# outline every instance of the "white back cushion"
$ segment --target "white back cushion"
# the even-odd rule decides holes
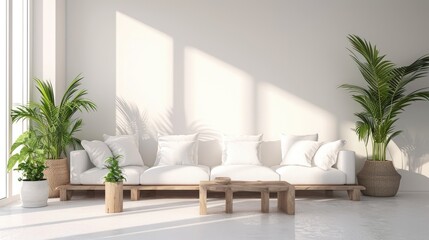
[[[312,160],[315,154],[319,147],[322,143],[316,141],[302,140],[304,141],[299,141],[295,143],[291,146],[281,164],[282,165],[296,165],[310,167],[312,166]]]
[[[103,135],[105,142],[115,156],[121,156],[118,161],[119,161],[119,166],[123,167],[124,166],[144,166],[144,163],[138,149],[138,144],[136,141],[136,135],[119,135],[115,136]]]
[[[198,165],[198,134],[191,134],[189,135],[172,135],[158,136],[158,149],[156,159],[154,166],[161,165]]]
[[[298,141],[307,140],[313,141],[317,141],[318,139],[318,134],[302,135],[293,135],[282,133],[281,136],[281,145],[282,159],[285,159],[287,153],[292,145]]]
[[[231,142],[227,142],[225,152],[224,154],[225,158],[222,165],[262,165],[260,161],[260,148],[261,142],[259,141],[255,142],[251,141],[235,141]]]
[[[196,141],[159,141],[158,151],[157,156],[159,161],[157,165],[197,165],[194,161],[195,149]]]
[[[259,134],[260,135],[245,135],[231,136],[225,135],[223,139],[222,148],[222,165],[238,165],[242,164],[249,165],[262,165],[260,160],[261,156],[261,143],[263,135]]]

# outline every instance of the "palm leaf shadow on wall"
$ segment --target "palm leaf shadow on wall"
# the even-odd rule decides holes
[[[139,139],[139,150],[141,154],[145,164],[152,166],[155,160],[156,154],[157,145],[156,138],[156,132],[149,121],[149,117],[146,111],[141,111],[137,105],[127,102],[125,99],[117,97],[116,100],[116,134],[127,135],[137,134]]]
[[[122,135],[131,134],[138,134],[140,139],[147,139],[153,136],[150,131],[148,114],[144,111],[140,111],[137,105],[129,103],[122,98],[116,97],[116,108],[117,112],[116,121],[116,130],[118,134],[124,134]]]
[[[426,149],[429,143],[429,141],[424,136],[420,135],[411,134],[410,132],[404,132],[398,139],[389,146],[389,153],[399,155],[398,157],[401,161],[401,169],[405,170],[412,173],[416,173],[425,176],[425,165],[429,163],[429,155],[423,150],[420,149]]]
[[[201,121],[194,121],[186,125],[185,129],[176,129],[173,125],[173,113],[172,109],[168,109],[163,114],[155,116],[149,116],[146,110],[141,110],[137,105],[129,102],[122,98],[117,97],[116,100],[117,115],[116,120],[116,128],[117,134],[138,134],[139,138],[139,149],[146,165],[152,166],[156,159],[157,147],[157,138],[158,134],[162,135],[199,133],[199,163],[205,165],[213,167],[213,166],[220,165],[222,156],[221,151],[221,144],[224,133]],[[271,159],[268,162],[269,165],[276,165],[280,160],[280,152],[275,154],[273,159],[272,153],[281,148],[279,141],[272,141],[262,143],[262,152],[263,158]],[[271,157],[263,157],[268,154]]]

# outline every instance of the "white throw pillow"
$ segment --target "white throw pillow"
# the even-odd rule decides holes
[[[338,153],[344,146],[346,142],[345,140],[339,140],[331,142],[325,143],[317,150],[317,151],[313,159],[316,166],[324,170],[328,170],[329,169],[336,163],[337,159]]]
[[[114,156],[121,156],[118,161],[119,161],[119,166],[123,167],[126,166],[143,166],[144,164],[138,148],[138,144],[136,141],[136,135],[124,135],[112,136],[104,135],[105,142],[108,146],[112,152]]]
[[[92,141],[82,140],[81,143],[82,146],[86,151],[87,152],[91,162],[98,168],[103,169],[101,168],[106,168],[105,165],[105,160],[108,158],[113,156],[112,153],[107,144],[101,141],[96,140]]]
[[[159,160],[158,165],[196,165],[194,161],[194,153],[196,142],[194,141],[159,141],[158,152]]]
[[[231,136],[225,135],[223,139],[222,150],[222,165],[236,165],[240,164],[247,165],[261,165],[261,153],[260,148],[263,135],[259,134],[260,135],[245,135]]]
[[[314,141],[318,141],[318,134],[302,135],[291,135],[282,133],[281,136],[281,145],[282,159],[285,159],[285,157],[291,146],[298,141],[307,140]]]
[[[172,135],[158,136],[158,148],[156,160],[154,166],[161,165],[198,165],[198,133],[195,134],[185,135]]]
[[[225,159],[222,165],[262,165],[260,161],[260,147],[261,141],[256,142],[252,141],[233,141],[227,143],[226,146],[225,153],[224,151]]]
[[[282,165],[296,165],[310,167],[312,166],[312,160],[319,147],[322,143],[316,141],[302,140],[304,141],[299,141],[294,144],[291,146],[282,162]]]

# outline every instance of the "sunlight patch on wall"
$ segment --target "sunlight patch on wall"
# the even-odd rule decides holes
[[[421,162],[422,162],[421,170],[421,174],[427,176],[429,176],[429,154],[425,154],[419,159],[420,161]]]
[[[243,71],[197,49],[190,47],[185,47],[185,97],[186,115],[188,122],[196,122],[200,125],[206,125],[223,133],[230,134],[249,134],[254,133],[255,129],[254,124],[254,112],[255,108],[254,91],[254,82],[250,75]]]
[[[319,133],[320,140],[327,140],[337,138],[337,122],[335,117],[330,113],[305,100],[287,92],[287,91],[269,83],[263,82],[258,83],[258,94],[259,98],[258,105],[258,127],[260,132],[264,132],[264,139],[270,139],[274,140],[279,139],[280,133],[297,134],[297,135],[304,134]]]
[[[139,106],[140,111],[146,111],[152,119],[166,119],[165,115],[170,111],[173,105],[173,41],[171,37],[143,23],[120,12],[116,12],[116,97],[130,104]]]

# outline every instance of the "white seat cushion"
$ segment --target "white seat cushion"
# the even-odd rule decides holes
[[[202,181],[206,181],[209,180],[209,174],[210,170],[209,167],[200,165],[162,165],[156,166],[150,168],[141,174],[140,179],[140,184],[145,185],[183,185],[198,184]]]
[[[282,165],[278,166],[274,166],[271,168],[279,174],[282,181],[286,181],[292,184],[346,184],[346,175],[338,169],[332,168],[325,171],[317,167],[292,166],[287,166]]]
[[[108,169],[100,169],[96,167],[88,170],[84,172],[80,175],[80,184],[95,184],[100,185],[104,184],[104,176],[108,173]],[[126,179],[124,182],[125,185],[138,185],[139,183],[140,175],[149,167],[143,166],[127,166],[122,168],[123,175],[124,175]]]
[[[228,177],[232,180],[249,181],[276,181],[280,180],[279,175],[273,170],[268,167],[256,165],[223,165],[214,167],[211,171],[210,179],[213,180],[217,177]]]

